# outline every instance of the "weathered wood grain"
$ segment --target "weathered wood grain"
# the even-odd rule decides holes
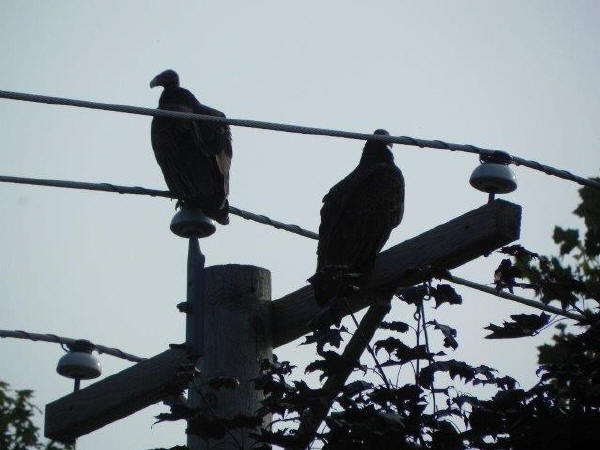
[[[377,290],[387,290],[418,283],[428,278],[432,268],[443,269],[452,269],[518,239],[520,234],[521,206],[501,200],[496,200],[382,252],[378,257],[370,282],[350,302],[354,312],[368,306],[373,299],[369,293]],[[280,346],[300,337],[308,332],[308,322],[319,313],[320,308],[315,301],[312,286],[306,286],[272,302],[272,331],[274,348]]]
[[[271,296],[271,285],[270,272],[263,268],[246,265],[231,265],[207,267],[204,271],[204,288],[201,294],[202,309],[204,317],[202,326],[196,325],[197,330],[203,329],[204,353],[198,364],[200,372],[194,383],[194,389],[190,389],[190,406],[197,406],[207,415],[230,419],[239,414],[250,416],[261,406],[260,402],[264,397],[263,392],[256,390],[251,380],[259,375],[260,361],[272,358],[269,307]],[[203,440],[188,433],[188,447],[195,449],[238,449],[240,441],[246,444],[243,448],[251,448],[248,430],[234,430],[222,440]],[[207,387],[207,382],[216,377],[234,377],[241,383],[236,389],[226,389],[214,390]],[[193,430],[193,418],[188,424],[188,432]],[[201,390],[201,396],[195,389]]]
[[[195,363],[183,349],[170,349],[151,358],[104,379],[76,392],[70,394],[46,405],[45,416],[45,436],[50,439],[63,442],[71,442],[78,437],[91,432],[159,401],[171,394],[184,389],[191,378],[180,372],[180,368]]]

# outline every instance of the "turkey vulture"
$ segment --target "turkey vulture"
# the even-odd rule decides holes
[[[154,117],[151,126],[151,140],[156,159],[162,171],[169,190],[179,199],[178,203],[202,209],[205,214],[222,224],[229,223],[228,213],[229,173],[232,157],[231,134],[228,125],[213,122]],[[155,77],[150,83],[150,87],[163,86],[164,90],[159,100],[159,109],[187,112],[220,117],[226,117],[223,113],[200,103],[192,93],[179,85],[179,77],[174,70],[166,70]]]
[[[370,139],[365,144],[359,164],[351,173],[333,187],[323,199],[319,232],[317,271],[308,281],[313,285],[316,301],[322,306],[334,297],[341,295],[348,284],[347,278],[349,274],[355,274],[359,286],[368,280],[377,255],[389,237],[390,233],[401,221],[404,209],[404,179],[401,171],[394,163],[393,155],[389,148],[391,144]],[[379,129],[373,134],[390,135],[387,131]]]

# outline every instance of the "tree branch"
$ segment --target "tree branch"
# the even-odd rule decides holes
[[[322,422],[325,418],[334,400],[342,389],[346,381],[353,369],[353,364],[348,364],[348,368],[343,371],[329,377],[323,386],[324,398],[319,406],[314,408],[309,415],[302,420],[297,433],[297,442],[290,448],[297,449],[304,449],[311,443],[317,430]],[[370,307],[353,336],[347,345],[342,355],[345,360],[349,362],[358,361],[360,357],[371,340],[375,332],[379,327],[381,322],[390,310],[390,305],[391,297],[379,297],[374,304]]]

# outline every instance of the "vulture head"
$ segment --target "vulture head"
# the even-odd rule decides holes
[[[383,129],[376,129],[373,134],[377,135],[381,135],[390,136],[390,134],[387,130]],[[386,143],[386,147],[391,148],[393,144],[394,143],[388,142],[390,143]]]
[[[173,70],[168,69],[164,71],[157,75],[151,80],[150,84],[150,88],[158,86],[163,86],[164,88],[175,87],[179,87],[179,78],[177,73]]]
[[[386,163],[393,162],[393,155],[391,151],[392,143],[372,139],[368,139],[365,143],[360,161],[360,164],[376,164],[384,162]],[[373,132],[374,135],[388,136],[390,135],[385,129],[378,129]]]

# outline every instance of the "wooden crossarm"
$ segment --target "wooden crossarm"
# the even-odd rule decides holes
[[[106,378],[83,389],[72,393],[46,405],[45,418],[45,436],[50,439],[63,442],[71,442],[79,436],[89,433],[157,402],[186,387],[190,379],[190,375],[182,374],[181,369],[195,363],[184,350],[173,348]]]
[[[520,234],[521,206],[502,200],[497,200],[471,211],[382,252],[377,259],[371,280],[361,293],[351,300],[352,312],[356,312],[370,305],[373,297],[370,292],[408,286],[424,281],[430,276],[431,272],[428,268],[445,269],[452,269],[497,249],[518,239]],[[308,322],[317,315],[320,309],[315,300],[312,287],[306,286],[272,302],[272,331],[274,348],[295,340],[308,332]]]

